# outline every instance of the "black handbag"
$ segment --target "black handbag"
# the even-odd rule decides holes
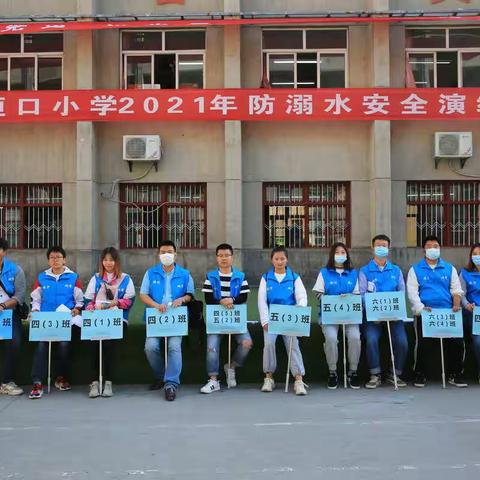
[[[30,310],[29,306],[24,302],[21,304],[17,303],[17,304],[14,309],[14,311],[21,319],[25,319],[28,317]],[[0,286],[6,293],[7,291],[2,281],[0,279]]]

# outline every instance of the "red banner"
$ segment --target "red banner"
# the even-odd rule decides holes
[[[249,121],[374,120],[480,120],[480,88],[450,89],[379,89],[304,89],[300,90],[280,89],[172,90],[97,90],[0,92],[0,123],[17,122],[127,121],[215,121],[234,120]]]
[[[255,18],[251,19],[239,18],[228,19],[166,20],[157,21],[151,20],[113,22],[101,21],[42,22],[6,23],[0,23],[0,35],[26,33],[42,33],[52,31],[75,31],[141,28],[164,28],[187,27],[202,28],[210,26],[235,25],[305,25],[328,24],[375,23],[422,22],[447,22],[458,23],[467,22],[471,23],[480,22],[480,16],[476,15],[468,16],[418,16],[392,17],[386,16],[364,17],[346,17],[269,18]]]

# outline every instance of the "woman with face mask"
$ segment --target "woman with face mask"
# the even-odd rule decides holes
[[[327,264],[319,273],[313,290],[319,300],[325,295],[359,294],[358,277],[358,271],[353,268],[348,250],[345,244],[341,242],[337,242],[331,247]],[[329,369],[329,376],[327,385],[328,389],[336,389],[338,385],[337,365],[338,361],[338,335],[339,325],[322,325],[322,330],[325,337],[324,349]],[[349,366],[348,377],[350,387],[354,389],[361,388],[357,371],[361,350],[360,330],[359,325],[350,324],[345,326],[348,343],[348,356]]]
[[[472,347],[477,363],[479,382],[480,380],[480,335],[472,335],[473,311],[477,306],[480,307],[480,243],[476,243],[471,246],[467,267],[461,270],[459,277],[464,294],[462,297],[462,305],[464,309],[464,333],[467,338],[471,337],[472,343]]]

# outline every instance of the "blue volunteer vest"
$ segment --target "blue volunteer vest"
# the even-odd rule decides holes
[[[235,298],[239,295],[241,290],[242,284],[245,278],[245,274],[242,272],[232,267],[232,274],[230,282],[230,294],[231,298]],[[213,295],[216,301],[221,300],[221,292],[220,273],[218,269],[216,269],[207,273],[207,278],[210,282],[213,290]]]
[[[476,271],[470,272],[465,269],[461,269],[461,275],[466,285],[466,290],[465,294],[468,302],[480,306],[480,272]]]
[[[279,283],[275,276],[274,269],[272,269],[263,275],[263,277],[266,282],[267,304],[292,305],[296,305],[295,292],[295,282],[299,275],[294,272],[287,266],[285,278]]]
[[[124,279],[123,279],[118,287],[117,295],[118,299],[123,299],[125,295],[126,291],[128,285],[130,280],[130,276],[126,274]],[[95,274],[95,295],[97,295],[103,283],[104,283],[101,277],[97,274]],[[133,305],[135,298],[134,296],[131,300],[132,302],[130,308],[122,310],[124,320],[128,320],[128,317],[130,309]]]
[[[166,276],[161,264],[158,264],[148,270],[148,275],[150,286],[149,295],[154,301],[161,304],[163,300],[165,289]],[[190,276],[190,272],[176,264],[175,265],[171,279],[171,292],[172,300],[175,300],[185,295],[187,291]]]
[[[438,262],[433,270],[428,264],[424,258],[420,262],[413,266],[419,286],[419,294],[421,302],[426,306],[434,308],[452,308],[453,304],[453,300],[450,291],[450,286],[453,266],[440,258]]]
[[[38,275],[38,281],[42,290],[41,311],[50,312],[56,311],[57,308],[62,304],[71,309],[73,309],[75,305],[74,292],[76,282],[78,278],[77,274],[73,272],[63,272],[57,280],[52,276],[43,272]]]
[[[358,277],[358,271],[354,269],[352,270],[345,270],[341,273],[339,273],[334,269],[329,269],[325,267],[320,270],[325,284],[325,295],[338,295],[352,293],[356,285]]]
[[[374,283],[375,287],[375,292],[393,292],[398,290],[399,284],[399,279],[402,274],[399,267],[387,261],[382,271],[373,259],[368,264],[362,267],[360,271],[364,274],[368,282]]]
[[[14,282],[17,271],[17,265],[13,262],[4,257],[3,262],[3,266],[1,274],[1,278],[6,292],[10,297],[14,295],[15,291]]]

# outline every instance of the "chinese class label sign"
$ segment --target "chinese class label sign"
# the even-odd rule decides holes
[[[10,309],[0,312],[0,340],[11,340],[13,335],[12,326],[12,317],[13,311]]]
[[[375,322],[382,321],[395,321],[407,319],[405,293],[403,292],[390,292],[368,293],[365,294],[365,308],[367,320]]]
[[[462,312],[453,312],[452,309],[433,309],[430,312],[423,310],[421,315],[422,319],[422,328],[424,337],[437,338],[463,338],[463,325]]]
[[[362,324],[362,302],[361,295],[347,294],[345,295],[323,295],[321,298],[321,310],[320,323],[325,325],[332,324]]]
[[[118,310],[103,310],[85,311],[82,313],[82,317],[81,340],[100,340],[119,339],[123,338],[123,321],[122,310],[116,309]]]
[[[236,305],[231,309],[226,308],[221,305],[206,305],[206,318],[207,334],[242,334],[247,332],[247,307],[246,303],[241,305]]]
[[[29,341],[71,341],[71,336],[72,320],[70,312],[32,312],[31,317],[29,333]]]
[[[269,314],[268,333],[292,336],[310,336],[311,312],[311,307],[305,307],[281,305],[271,304],[269,307]]]
[[[182,336],[188,335],[188,308],[183,306],[184,307],[170,308],[165,312],[163,313],[157,309],[151,308],[146,308],[146,317],[147,337],[159,337]]]
[[[187,121],[214,121],[237,120],[246,121],[367,120],[439,120],[480,119],[480,88],[436,89],[321,89],[297,90],[285,89],[157,90],[132,89],[124,90],[18,91],[0,91],[0,123],[24,122],[126,121],[130,122],[164,120]]]

